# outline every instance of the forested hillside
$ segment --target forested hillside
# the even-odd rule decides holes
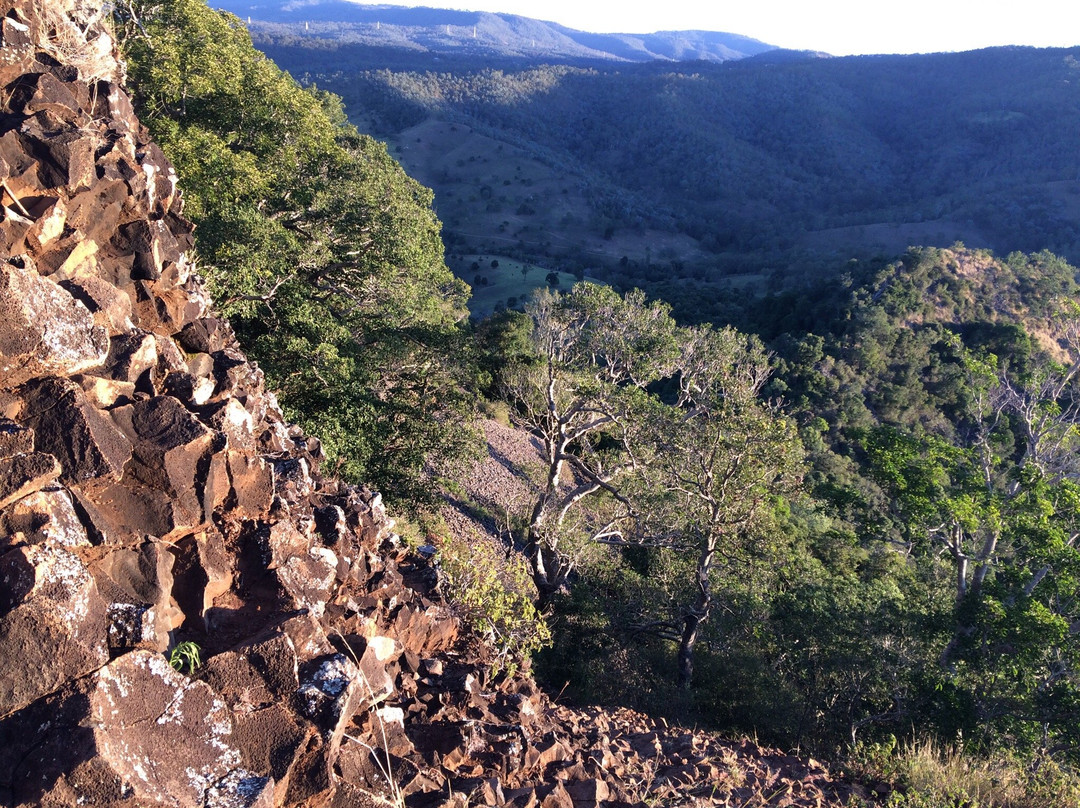
[[[406,132],[460,189],[494,169],[501,144],[510,173],[438,207],[450,220],[451,257],[491,243],[453,228],[476,207],[506,220],[502,235],[517,256],[588,264],[589,240],[614,245],[628,231],[643,251],[606,267],[607,284],[567,284],[553,271],[532,297],[473,324],[463,317],[468,288],[448,271],[430,192],[408,177],[382,145],[347,125],[339,98],[297,85],[254,49],[241,22],[192,0],[130,6],[118,19],[138,105],[181,174],[188,213],[197,221],[202,271],[291,414],[324,440],[344,471],[377,484],[412,517],[412,538],[443,559],[463,616],[502,649],[499,664],[514,669],[532,654],[545,684],[576,702],[620,705],[847,760],[852,772],[899,786],[893,805],[1074,806],[1080,760],[1080,312],[1076,269],[1052,251],[1077,250],[1071,195],[1080,165],[1063,132],[1075,131],[1077,63],[1068,52],[1009,49],[969,54],[693,68],[539,66],[458,74],[406,71],[327,76],[359,119]],[[444,492],[472,496],[453,461],[485,452],[469,417],[477,408],[516,427],[537,450],[532,464],[491,456],[522,481],[523,497],[498,513],[471,504],[492,545],[454,534],[434,505]],[[931,246],[854,260],[846,229],[915,221],[925,243],[952,244],[949,222],[1028,253]],[[546,201],[509,196],[538,186],[588,204],[561,208],[561,228],[528,240],[519,232]],[[928,750],[937,767],[952,759],[961,775],[918,780],[916,750]],[[467,131],[492,146],[447,159],[440,146]],[[753,271],[759,283],[738,295],[716,296],[733,271]]]
[[[965,53],[760,61],[769,55],[734,62],[625,65],[431,57],[406,50],[375,49],[312,36],[298,37],[255,25],[259,45],[295,76],[340,93],[352,120],[392,142],[407,168],[434,188],[448,243],[461,252],[500,252],[568,266],[602,267],[625,283],[646,284],[671,277],[689,281],[736,275],[755,286],[800,284],[834,271],[837,260],[899,254],[911,244],[962,242],[999,251],[1050,249],[1074,259],[1080,254],[1076,186],[1080,165],[1070,134],[1080,122],[1079,69],[1075,51],[1003,48]]]

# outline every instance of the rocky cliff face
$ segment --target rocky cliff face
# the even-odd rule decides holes
[[[551,705],[526,676],[489,680],[483,656],[437,595],[437,571],[401,548],[378,494],[320,476],[320,443],[284,422],[277,403],[213,309],[185,253],[193,244],[173,170],[133,115],[99,8],[80,0],[0,0],[0,205],[0,804],[7,806],[309,806],[506,804],[564,806],[639,804],[644,798],[692,802],[702,793],[724,800],[782,795],[770,804],[815,805],[846,795],[818,764],[659,726],[631,713],[578,712]],[[198,643],[204,663],[193,675],[174,670],[165,654],[181,640]]]

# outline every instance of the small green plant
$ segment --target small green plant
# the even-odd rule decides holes
[[[443,540],[438,557],[443,581],[443,592],[449,603],[459,614],[466,625],[486,639],[495,651],[496,658],[492,665],[492,675],[504,671],[513,676],[522,661],[540,649],[551,645],[551,634],[543,615],[536,608],[532,599],[534,587],[527,562],[517,553],[508,554],[503,546],[491,540],[478,537],[471,542],[452,537]]]
[[[173,668],[179,672],[183,672],[186,665],[189,674],[193,674],[201,665],[200,647],[193,641],[185,641],[177,644],[169,654],[169,663]]]

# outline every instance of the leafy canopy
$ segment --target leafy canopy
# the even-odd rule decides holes
[[[210,10],[202,0],[134,0],[116,7],[117,24],[139,113],[179,172],[187,214],[197,223],[200,267],[221,311],[230,317],[248,354],[262,365],[288,416],[322,438],[327,451],[350,479],[374,482],[399,502],[424,500],[422,472],[470,449],[472,435],[463,424],[471,405],[462,390],[471,368],[460,327],[468,288],[445,268],[439,222],[431,209],[432,193],[407,176],[379,143],[348,126],[337,97],[301,87],[254,48],[238,18]]]

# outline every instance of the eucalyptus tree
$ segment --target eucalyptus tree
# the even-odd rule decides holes
[[[579,282],[565,295],[542,288],[525,308],[531,324],[529,336],[533,358],[504,371],[503,393],[515,406],[517,421],[539,439],[542,449],[543,477],[529,515],[527,549],[542,602],[565,585],[575,566],[574,548],[584,542],[616,539],[637,516],[637,506],[623,492],[625,478],[640,472],[649,415],[660,403],[647,387],[673,375],[678,357],[677,328],[665,303],[648,303],[638,289],[621,296],[609,287]],[[574,509],[589,498],[597,500],[584,514],[575,537],[567,536],[567,518]]]
[[[870,432],[864,444],[874,473],[892,495],[897,514],[906,522],[911,552],[918,558],[947,559],[955,605],[951,638],[940,652],[940,664],[952,687],[968,693],[974,720],[982,729],[1024,735],[1033,743],[1049,732],[1072,734],[1080,695],[1080,406],[1080,343],[1074,315],[1053,321],[1042,350],[1022,358],[1022,373],[992,355],[979,357],[962,351],[967,403],[952,438],[907,433],[886,426]]]
[[[597,543],[618,549],[642,546],[665,548],[693,561],[685,590],[691,592],[675,620],[658,620],[653,627],[667,629],[678,646],[677,680],[689,686],[699,628],[709,615],[718,557],[734,564],[778,497],[795,490],[801,475],[801,449],[793,426],[774,405],[760,400],[760,391],[769,374],[769,358],[759,341],[731,329],[677,328],[664,304],[647,302],[639,290],[621,296],[610,288],[580,283],[565,295],[541,289],[527,307],[533,359],[504,372],[504,391],[514,403],[517,420],[541,441],[544,471],[529,516],[527,548],[542,601],[566,584],[576,565],[576,550]]]
[[[694,651],[701,627],[714,607],[713,580],[720,566],[738,571],[758,529],[763,528],[779,498],[797,492],[803,470],[802,451],[793,422],[782,414],[776,404],[760,400],[760,389],[769,376],[769,358],[758,340],[729,328],[719,330],[703,327],[682,332],[677,378],[678,392],[676,404],[657,409],[649,423],[652,457],[644,477],[644,496],[649,505],[629,542],[670,549],[694,559],[689,601],[682,603],[673,627],[677,646],[676,676],[680,687],[692,685]]]

